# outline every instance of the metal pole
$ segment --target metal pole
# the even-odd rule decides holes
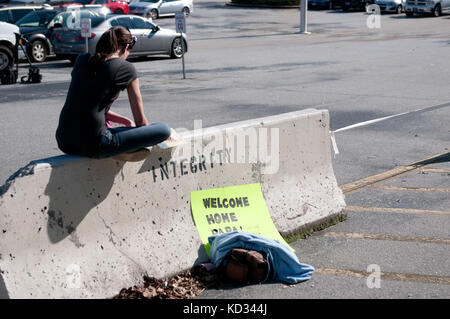
[[[307,16],[308,4],[308,0],[300,0],[300,34],[309,34],[309,32],[307,30]]]
[[[90,52],[88,50],[88,37],[85,37],[85,49],[86,53]]]
[[[183,36],[182,38],[183,33],[181,33],[181,37],[180,40],[181,38],[182,54],[182,63],[183,75],[183,79],[186,79],[185,70],[184,52],[185,53],[184,43]]]

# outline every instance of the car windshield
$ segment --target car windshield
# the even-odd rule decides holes
[[[110,14],[112,13],[111,9],[105,6],[101,6],[99,7],[89,7],[89,10],[93,12],[95,12],[99,14],[105,15]]]
[[[161,0],[141,0],[138,2],[143,2],[156,3],[160,1]]]
[[[81,29],[81,19],[86,18],[91,18],[91,27],[95,27],[105,20],[105,16],[99,14],[88,10],[82,10],[78,11],[72,11],[59,13],[53,20],[51,24],[55,27],[60,28],[60,27],[70,29]]]
[[[9,4],[13,4],[30,5],[42,4],[46,3],[47,0],[10,0],[9,3]]]
[[[76,0],[72,2],[82,4],[85,4],[83,5],[89,4],[93,1],[91,0]]]
[[[33,27],[46,26],[52,19],[55,15],[55,12],[51,11],[34,11],[29,13],[22,18],[16,22],[16,25],[20,27]]]

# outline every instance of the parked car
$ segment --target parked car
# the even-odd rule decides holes
[[[191,14],[194,9],[192,0],[140,0],[139,2],[135,2],[130,5],[130,14],[132,14],[154,19],[164,16],[171,16],[177,13],[183,12],[187,16]]]
[[[3,84],[8,84],[15,83],[17,76],[14,72],[13,67],[15,62],[15,58],[17,58],[16,43],[16,37],[14,33],[19,33],[19,28],[15,25],[3,22],[0,22],[0,82]]]
[[[7,0],[0,0],[0,5],[13,5],[27,6],[48,5],[52,6],[55,5],[60,5],[67,2],[73,2],[73,0]]]
[[[330,7],[331,9],[342,8],[342,5],[344,0],[330,0],[331,4]]]
[[[9,0],[9,4],[12,4],[17,5],[15,4],[22,5],[42,5],[48,2],[47,0]]]
[[[105,15],[112,14],[112,11],[108,7],[100,5],[93,4],[85,5],[70,3],[66,4],[64,4],[60,6],[54,6],[62,12],[63,11],[89,10],[101,14]]]
[[[29,5],[42,5],[46,3],[48,1],[44,0],[6,0],[8,1],[3,1],[11,5],[22,5],[20,6]]]
[[[49,55],[53,55],[53,47],[50,38],[53,30],[48,28],[49,23],[53,20],[52,19],[60,12],[56,10],[40,10],[31,12],[15,23],[20,28],[20,32],[23,38],[24,38],[28,41],[25,46],[29,57],[33,62],[44,62]]]
[[[4,22],[0,22],[0,71],[5,70],[8,66],[12,66],[14,64],[15,46],[16,42],[15,33],[19,33],[19,28],[12,24]]]
[[[180,35],[171,29],[161,28],[148,20],[142,17],[131,15],[112,15],[105,17],[91,17],[92,34],[88,41],[88,51],[93,54],[97,43],[102,34],[112,26],[120,26],[127,27],[137,39],[136,44],[130,52],[130,57],[154,55],[168,55],[172,58],[180,58],[182,55],[182,44]],[[53,43],[56,54],[65,56],[74,62],[77,56],[85,52],[85,39],[81,36],[80,29],[59,28],[61,29],[55,29],[53,36]],[[186,53],[188,48],[187,39],[183,33],[184,48]]]
[[[84,9],[104,15],[112,14],[113,13],[110,8],[105,6],[95,4],[89,5],[84,5],[79,9],[83,10]],[[68,7],[68,9],[72,9],[74,8]]]
[[[20,30],[22,37],[29,41],[25,43],[26,50],[28,55],[33,62],[43,62],[50,56],[55,56],[51,39],[55,27],[63,27],[63,22],[64,16],[74,15],[70,13],[69,14],[55,10],[42,10],[38,11],[34,11],[25,16],[16,23],[20,28]],[[111,14],[110,8],[96,5],[86,5],[88,6],[77,7],[76,10],[85,11],[89,11],[89,13],[85,14],[86,17]],[[69,10],[74,9],[69,7],[64,7],[65,10]],[[82,19],[80,14],[80,19],[78,22]]]
[[[404,11],[405,5],[406,0],[376,0],[375,4],[379,6],[381,12],[394,12],[398,14],[400,14]]]
[[[94,4],[108,7],[113,13],[118,14],[128,14],[129,12],[129,7],[128,2],[121,0],[75,0],[70,4],[89,5]]]
[[[348,11],[352,9],[355,10],[362,11],[366,11],[366,7],[371,4],[375,4],[375,0],[333,0],[333,7],[341,7],[343,11]]]
[[[10,5],[12,6],[8,6],[2,7],[0,9],[0,21],[9,23],[14,24],[20,19],[29,13],[38,10],[49,9],[53,9],[51,6],[47,5],[26,5],[28,6],[20,5]]]
[[[330,9],[331,7],[331,0],[308,0],[308,9]]]
[[[405,7],[405,12],[407,16],[412,16],[416,13],[426,13],[434,15],[435,17],[439,17],[443,12],[450,12],[450,0],[407,0]]]

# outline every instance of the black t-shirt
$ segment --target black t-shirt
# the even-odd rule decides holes
[[[89,72],[87,66],[88,60],[91,54],[85,54],[78,57],[71,74],[72,78],[66,100],[60,115],[56,136],[59,148],[65,153],[78,155],[91,156],[96,154],[102,137],[106,130],[106,115],[112,103],[116,100],[119,95],[120,91],[125,89],[131,81],[137,78],[136,70],[131,63],[120,58],[113,58],[106,61],[102,64],[96,73]]]

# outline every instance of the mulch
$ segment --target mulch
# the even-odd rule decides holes
[[[200,266],[198,266],[176,275],[169,279],[158,279],[151,277],[144,277],[144,286],[135,286],[128,288],[124,288],[112,299],[191,299],[196,297],[199,295],[206,289],[218,286],[221,281],[220,276],[213,272],[209,272]]]

